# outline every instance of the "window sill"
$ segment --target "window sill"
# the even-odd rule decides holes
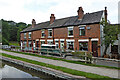
[[[73,36],[67,36],[70,37],[75,37]]]
[[[48,36],[48,38],[52,38],[52,36]]]

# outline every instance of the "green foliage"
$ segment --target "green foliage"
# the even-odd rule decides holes
[[[103,38],[104,38],[103,41],[102,45],[103,43],[105,46],[104,56],[105,55],[106,55],[107,48],[108,48],[110,44],[112,44],[112,46],[115,41],[116,39],[117,41],[117,34],[119,33],[118,29],[118,25],[112,25],[106,22],[105,21],[103,18],[100,24],[103,25],[104,30],[103,28],[104,35]]]
[[[13,21],[8,21],[1,19],[2,23],[2,37],[4,37],[3,40],[4,38],[3,42],[3,43],[7,43],[5,42],[4,41],[8,41],[6,42],[11,41],[16,41],[20,42],[20,31],[21,31],[26,28],[30,26],[31,26],[31,24],[27,24],[22,22],[17,23]]]
[[[2,41],[2,45],[9,45],[8,39],[7,41],[3,36]]]
[[[84,59],[85,61],[85,57],[88,58],[86,59],[91,61],[92,59],[92,53],[88,51],[80,51],[78,52],[72,52],[73,55],[81,59]]]
[[[8,22],[3,20],[2,21],[2,37],[3,37],[7,40],[9,41],[10,35]]]
[[[16,41],[12,42],[14,41],[10,41],[9,44],[9,45],[20,46],[18,42]]]
[[[0,44],[2,41],[2,34],[0,32]]]

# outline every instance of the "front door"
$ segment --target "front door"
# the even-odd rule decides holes
[[[111,53],[114,54],[118,54],[118,45],[115,45],[111,46]]]
[[[97,46],[98,42],[97,41],[93,41],[92,44],[92,49],[93,55],[94,57],[98,57],[98,47]]]

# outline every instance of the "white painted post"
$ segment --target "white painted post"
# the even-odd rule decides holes
[[[85,51],[85,64],[87,61],[87,55]]]
[[[21,40],[21,42],[21,49],[22,51],[22,47],[23,45]]]

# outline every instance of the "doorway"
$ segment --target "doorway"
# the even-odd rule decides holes
[[[92,49],[93,55],[94,57],[98,57],[98,45],[97,47],[98,41],[92,41]]]
[[[64,50],[64,41],[61,41],[60,44],[60,49],[63,50]]]

